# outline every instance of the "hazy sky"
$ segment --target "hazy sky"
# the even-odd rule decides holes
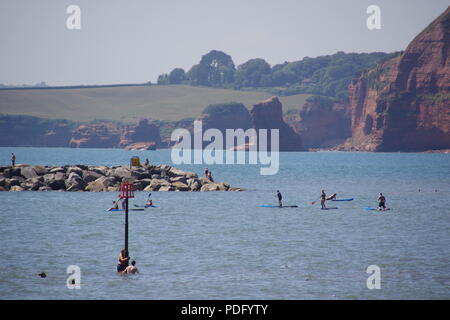
[[[49,85],[100,84],[155,82],[159,74],[170,71],[175,67],[182,67],[187,71],[192,65],[198,63],[202,55],[213,49],[221,50],[232,56],[236,66],[252,58],[263,58],[272,65],[341,51],[350,52],[396,51],[405,49],[408,43],[449,5],[449,0],[340,0],[220,0],[141,0],[120,1],[116,0],[0,0],[0,84],[33,84],[44,80]],[[67,15],[66,10],[71,3],[81,7],[81,30],[69,30],[66,26]],[[381,8],[381,30],[368,30],[366,26],[367,7],[374,4]]]

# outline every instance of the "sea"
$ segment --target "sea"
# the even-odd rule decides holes
[[[122,276],[116,273],[117,258],[124,245],[124,213],[105,211],[118,196],[118,192],[1,192],[0,237],[2,264],[0,271],[0,299],[149,299],[153,300],[204,299],[254,299],[258,300],[347,299],[450,299],[450,154],[420,153],[306,152],[280,152],[279,172],[274,175],[261,175],[259,164],[222,165],[190,164],[173,165],[170,150],[144,151],[130,151],[119,149],[15,148],[2,147],[0,151],[0,165],[8,165],[12,151],[17,155],[17,163],[40,165],[129,165],[131,157],[136,156],[153,164],[167,164],[202,175],[206,166],[210,169],[215,180],[246,189],[241,192],[152,192],[151,198],[158,207],[129,213],[129,252],[139,270],[139,275]],[[336,193],[338,198],[355,198],[347,202],[326,202],[334,210],[320,210],[319,198],[322,188],[328,194]],[[369,211],[364,208],[377,206],[377,198],[380,191],[386,196],[389,212]],[[144,205],[149,192],[136,192],[129,206]],[[297,205],[297,208],[260,207],[260,205],[277,205],[276,190],[281,190],[284,205]],[[72,265],[79,268],[77,288],[69,285]],[[47,278],[38,277],[39,272],[46,272]]]

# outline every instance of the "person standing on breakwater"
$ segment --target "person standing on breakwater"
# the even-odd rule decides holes
[[[204,172],[205,176],[205,178],[209,178],[209,171],[207,167]]]
[[[122,249],[119,255],[118,259],[117,272],[122,272],[128,267],[129,263],[129,257],[128,252],[126,249]]]
[[[208,173],[208,178],[211,182],[215,182],[214,181],[212,177],[212,173],[210,170]]]
[[[147,157],[144,163],[144,167],[150,166],[149,165],[149,161]]]
[[[323,189],[320,197],[321,201],[321,205],[322,209],[326,209],[326,207],[325,202],[327,198],[324,190]]]
[[[386,206],[385,205],[386,199],[382,193],[380,193],[378,199],[377,199],[379,203],[378,208],[378,210],[383,211],[381,210],[386,210]]]
[[[12,167],[16,166],[15,165],[16,157],[14,153],[12,153],[11,159]]]
[[[278,199],[279,208],[280,207],[282,207],[282,196],[279,190],[277,190],[277,194],[276,195]]]

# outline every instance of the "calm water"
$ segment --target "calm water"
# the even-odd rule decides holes
[[[124,215],[104,212],[118,193],[20,192],[0,192],[2,207],[0,220],[3,267],[0,271],[0,299],[417,299],[450,299],[450,157],[444,154],[387,154],[322,152],[318,153],[282,153],[279,173],[274,176],[259,176],[259,165],[209,166],[216,180],[249,189],[244,192],[187,193],[177,192],[153,192],[153,199],[160,207],[130,214],[130,253],[142,274],[132,277],[118,276],[115,271],[117,256],[123,245]],[[170,163],[170,151],[137,151],[90,149],[0,148],[0,164],[5,165],[11,152],[16,152],[18,163],[50,165],[78,164],[111,165],[127,164],[131,156],[137,155],[154,163]],[[318,198],[322,188],[343,198],[354,197],[352,202],[337,203],[338,210],[323,211],[310,203]],[[66,267],[77,264],[81,269],[81,290],[69,290],[66,286]],[[378,265],[381,269],[381,290],[369,290],[366,286],[368,265]],[[276,204],[275,189],[280,189],[287,204],[298,204],[297,209],[259,208],[258,204]],[[391,211],[383,213],[362,210],[368,206],[375,206],[378,192],[384,192]],[[205,166],[180,165],[176,167],[201,173]],[[131,204],[143,204],[148,193],[140,192]],[[46,279],[39,278],[36,274],[43,270],[49,275]]]

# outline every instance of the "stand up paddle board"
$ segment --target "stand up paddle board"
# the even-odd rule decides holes
[[[331,201],[352,201],[355,199],[353,198],[347,198],[345,199],[335,199]]]
[[[389,208],[387,208],[383,210],[379,210],[378,208],[366,207],[368,208],[364,208],[365,210],[374,211],[378,211],[380,212],[392,210]]]
[[[135,207],[140,208],[152,208],[153,207],[154,208],[159,207],[155,205],[147,206],[134,205]]]
[[[325,208],[320,208],[321,210],[325,210],[338,209],[338,207],[329,207]]]
[[[120,209],[114,209],[110,210],[105,210],[108,212],[123,212],[126,210]],[[129,211],[143,211],[146,209],[142,208],[138,208],[140,209],[129,209]]]
[[[277,205],[259,205],[258,207],[276,208],[295,208],[299,207],[297,205],[287,206],[281,206],[281,207]]]

